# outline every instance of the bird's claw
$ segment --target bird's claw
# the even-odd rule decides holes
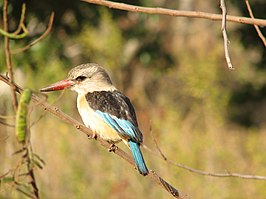
[[[110,144],[108,151],[111,152],[113,152],[117,149],[119,148],[114,144],[112,144],[114,143]]]
[[[97,134],[95,132],[91,135],[88,135],[89,140],[90,139],[94,139],[97,140]]]

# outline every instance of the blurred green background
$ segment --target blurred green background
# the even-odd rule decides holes
[[[161,149],[170,160],[195,168],[207,171],[220,173],[233,172],[255,175],[266,175],[266,51],[253,26],[233,23],[227,24],[231,59],[236,70],[229,72],[224,56],[223,41],[220,22],[207,20],[131,13],[88,4],[83,2],[67,0],[49,1],[26,1],[27,5],[26,23],[30,33],[24,40],[10,40],[12,50],[22,47],[40,36],[45,31],[51,11],[55,11],[55,20],[53,29],[49,36],[25,52],[12,55],[16,82],[37,92],[41,88],[65,77],[71,68],[82,63],[95,62],[104,66],[109,72],[115,85],[129,97],[135,106],[140,127],[144,135],[144,144],[156,151],[150,128]],[[31,128],[33,150],[46,161],[46,166],[41,170],[36,170],[37,180],[41,197],[50,199],[69,198],[81,199],[88,198],[170,198],[169,194],[148,179],[143,177],[124,161],[103,148],[96,141],[88,141],[87,137],[48,113]],[[172,184],[192,198],[266,198],[266,182],[262,181],[233,178],[217,178],[195,174],[169,164],[142,148],[147,165]],[[182,1],[136,1],[128,0],[122,2],[145,6],[157,6],[185,10],[196,10],[220,14],[219,1],[186,0]],[[20,147],[16,142],[13,128],[0,124],[0,175],[17,164],[18,157],[11,154]],[[76,108],[76,94],[70,91],[65,91],[63,97],[57,100],[61,92],[49,94],[48,102],[53,103],[69,115],[81,121]],[[11,102],[10,89],[0,82],[0,115],[14,115]],[[21,2],[11,1],[9,5],[10,31],[15,31],[20,16]],[[249,16],[244,1],[226,1],[229,15]],[[17,192],[12,185],[2,184],[0,188],[0,198],[25,198],[23,194]],[[266,19],[266,0],[255,0],[250,2],[255,16]],[[6,73],[3,36],[0,39],[0,72]],[[37,107],[33,107],[31,122],[37,121],[44,112]],[[5,122],[14,123],[12,116]],[[129,153],[127,148],[120,144],[119,145]],[[260,29],[266,35],[265,27]],[[0,23],[3,28],[3,18]]]

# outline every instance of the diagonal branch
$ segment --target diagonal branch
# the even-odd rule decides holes
[[[222,21],[222,15],[218,14],[209,13],[196,11],[190,11],[178,10],[170,9],[155,7],[146,7],[130,5],[131,4],[120,3],[104,0],[81,0],[81,1],[94,4],[105,6],[110,8],[128,11],[141,13],[152,14],[165,15],[177,17],[182,17],[199,18],[212,20],[217,21]],[[255,19],[244,17],[235,16],[227,15],[227,21],[238,23],[248,24],[253,25],[266,26],[266,20],[262,19]]]
[[[183,164],[175,162],[174,161],[167,158],[160,148],[158,143],[153,135],[153,140],[155,144],[156,148],[159,152],[159,154],[154,151],[147,146],[145,145],[143,145],[144,148],[154,155],[161,158],[162,159],[169,164],[183,169],[188,171],[194,173],[205,176],[218,177],[223,177],[221,178],[229,177],[233,177],[251,180],[266,180],[266,176],[252,175],[248,174],[234,173],[228,171],[225,173],[217,173],[206,171],[201,170],[193,168]]]
[[[266,48],[266,40],[261,31],[260,30],[259,26],[254,24],[254,26],[256,30],[264,45]],[[254,16],[250,5],[248,0],[244,1],[246,2],[246,5],[250,15],[250,17],[254,19]]]
[[[43,34],[35,40],[26,46],[22,48],[16,49],[11,52],[12,54],[16,54],[27,50],[36,44],[43,39],[51,32],[53,24],[54,18],[55,13],[53,11],[50,16],[49,22],[47,28]]]
[[[61,119],[63,121],[73,126],[80,131],[86,134],[87,135],[91,136],[92,134],[91,130],[87,128],[83,125],[71,117],[61,111],[60,109],[45,102],[36,95],[32,93],[32,99],[33,103],[46,111],[47,111]],[[186,194],[182,194],[174,187],[158,175],[157,175],[155,171],[150,170],[149,174],[147,176],[151,180],[159,185],[165,190],[170,193],[173,197],[181,199],[189,198]],[[131,156],[121,149],[117,147],[113,152],[120,157],[125,160],[130,164],[135,167],[135,165],[134,161]],[[110,145],[109,143],[103,140],[99,139],[97,141],[104,147],[109,150]],[[8,78],[0,74],[0,80],[4,82],[10,86],[12,86],[12,84],[10,83]],[[20,93],[24,90],[17,85],[15,85],[15,91],[19,93]]]

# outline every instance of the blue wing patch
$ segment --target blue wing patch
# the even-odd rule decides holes
[[[142,141],[142,135],[138,128],[133,125],[130,121],[122,119],[120,119],[115,116],[111,116],[110,114],[102,112],[98,110],[94,111],[111,127],[117,131],[121,136],[134,141],[138,143],[141,143]]]

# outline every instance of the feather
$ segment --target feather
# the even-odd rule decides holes
[[[130,149],[131,149],[133,157],[140,173],[140,174],[144,175],[144,176],[148,174],[148,170],[143,158],[143,156],[140,149],[140,145],[137,143],[130,140],[129,141]]]
[[[117,132],[120,136],[129,140],[132,140],[138,143],[141,143],[142,141],[142,135],[139,129],[136,127],[129,121],[123,119],[119,119],[115,116],[111,116],[110,114],[101,112],[97,110],[96,113],[100,115],[103,120],[111,127],[117,131]]]

